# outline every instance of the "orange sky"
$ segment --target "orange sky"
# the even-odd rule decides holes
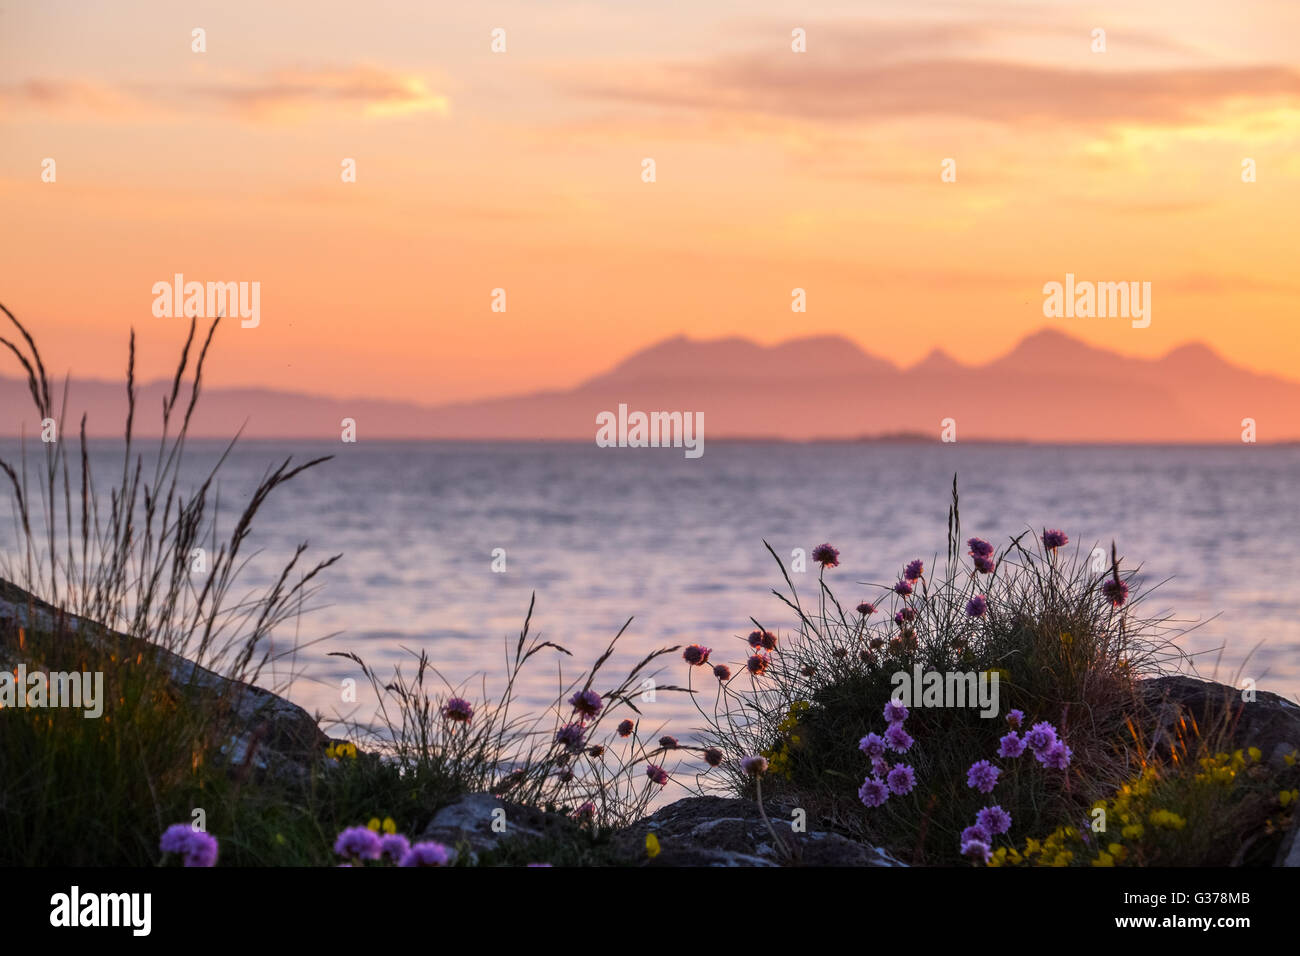
[[[1147,356],[1199,339],[1244,366],[1300,379],[1295,225],[1300,219],[1300,5],[1290,0],[1069,3],[893,0],[859,3],[729,2],[275,3],[40,3],[0,10],[0,299],[34,330],[52,371],[116,378],[124,365],[128,329],[138,330],[145,377],[165,372],[184,320],[152,316],[152,285],[181,271],[188,279],[261,282],[261,325],[248,330],[231,321],[217,339],[210,382],[437,401],[569,385],[668,335],[745,335],[762,342],[836,331],[903,365],[939,347],[968,362],[987,360],[1047,323],[1114,351]],[[1135,330],[1126,319],[1044,319],[1042,286],[1070,272],[1085,280],[1152,282],[1152,326]],[[807,289],[808,313],[790,312],[793,287]],[[807,30],[807,53],[790,51],[793,28]],[[357,160],[357,183],[340,181],[343,158]],[[957,183],[940,182],[940,163],[956,159]],[[506,29],[506,53],[490,51],[492,28]],[[207,52],[191,52],[192,28],[206,29]],[[1258,182],[1240,181],[1244,157],[1257,161]],[[641,182],[642,158],[656,160],[657,182]],[[508,312],[490,311],[496,287],[506,289]],[[1091,52],[1093,28],[1106,30],[1106,53]],[[44,158],[56,160],[56,182],[40,181]]]

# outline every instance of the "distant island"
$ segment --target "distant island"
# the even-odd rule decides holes
[[[954,440],[1059,443],[1276,443],[1300,440],[1300,382],[1255,373],[1229,363],[1203,343],[1182,345],[1156,360],[1131,358],[1087,344],[1052,328],[1028,335],[1007,354],[981,365],[966,365],[937,350],[912,367],[901,368],[840,336],[803,337],[767,347],[739,337],[700,341],[679,335],[638,351],[605,372],[571,388],[438,405],[360,398],[348,399],[255,388],[208,388],[191,427],[191,437],[227,437],[243,426],[245,438],[339,439],[345,419],[353,419],[358,439],[549,440],[594,441],[597,414],[623,403],[642,409],[686,409],[703,413],[709,440],[939,441],[946,426]],[[88,426],[93,437],[126,414],[123,386],[89,379],[71,382],[65,429],[93,408]],[[0,375],[0,407],[22,411],[0,418],[0,435],[39,434],[41,424],[30,417],[25,381]],[[141,406],[155,408],[171,383],[157,381],[140,387]]]

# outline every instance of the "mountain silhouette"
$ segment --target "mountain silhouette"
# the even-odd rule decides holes
[[[1050,442],[1241,442],[1242,419],[1254,419],[1259,442],[1300,441],[1300,383],[1239,368],[1199,342],[1181,345],[1159,359],[1132,358],[1089,345],[1052,328],[1026,336],[1009,352],[983,365],[966,365],[937,349],[913,367],[900,368],[839,335],[805,337],[766,347],[738,336],[704,341],[677,335],[642,349],[573,388],[432,406],[370,399],[350,400],[264,389],[208,387],[200,400],[191,435],[227,438],[242,426],[248,438],[339,438],[343,418],[356,420],[358,439],[594,440],[597,414],[626,404],[630,410],[704,412],[706,438],[856,439],[913,434],[939,439],[944,419],[954,420],[957,439]],[[85,409],[89,435],[117,436],[126,408],[123,384],[89,380],[72,381],[65,430],[73,430]],[[0,434],[40,433],[24,380],[0,376]],[[141,386],[136,404],[139,435],[157,434],[158,422],[141,410],[158,409],[170,382],[160,381]]]

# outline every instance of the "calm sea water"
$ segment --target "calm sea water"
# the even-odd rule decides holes
[[[424,649],[449,679],[499,690],[505,641],[516,637],[533,591],[538,595],[533,630],[571,649],[564,676],[576,676],[631,616],[614,665],[630,663],[656,647],[695,641],[715,648],[714,659],[739,664],[751,615],[773,630],[790,626],[792,616],[769,591],[783,582],[762,540],[784,555],[828,540],[841,550],[841,565],[827,575],[845,605],[875,593],[859,583],[892,581],[905,561],[944,553],[950,482],[958,472],[963,532],[1001,544],[1027,527],[1059,527],[1086,550],[1115,539],[1128,564],[1142,564],[1146,583],[1164,581],[1146,610],[1172,612],[1192,630],[1180,641],[1206,674],[1230,678],[1253,651],[1244,673],[1290,698],[1300,695],[1300,515],[1300,447],[1170,447],[709,443],[702,459],[688,460],[673,449],[602,449],[589,445],[509,443],[247,443],[236,450],[222,471],[223,530],[273,459],[337,456],[279,491],[259,514],[250,544],[260,550],[242,581],[260,586],[302,540],[316,557],[341,552],[310,612],[277,639],[321,642],[299,651],[291,697],[309,709],[367,719],[372,708],[363,694],[358,709],[340,702],[339,682],[356,668],[328,650],[354,650],[382,672],[411,659],[403,648]],[[701,720],[684,698],[662,693],[646,714],[685,738]],[[542,656],[522,689],[527,702],[541,706],[554,698],[557,658]],[[219,453],[217,443],[192,443],[186,474],[196,477]],[[114,445],[101,442],[93,452],[101,485],[113,477]],[[665,677],[680,682],[686,669],[674,655]],[[506,572],[493,572],[493,549],[504,549]],[[13,548],[13,527],[0,527],[0,547]],[[811,571],[795,584],[816,593]],[[12,461],[14,442],[0,444]]]

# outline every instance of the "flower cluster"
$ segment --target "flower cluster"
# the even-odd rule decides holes
[[[413,844],[404,836],[396,832],[396,824],[388,817],[382,823],[383,835],[378,832],[382,827],[377,818],[370,821],[370,825],[349,827],[339,833],[334,844],[334,852],[346,861],[340,866],[364,865],[369,862],[385,862],[402,867],[447,866],[454,862],[455,854],[450,848],[434,841],[424,841]]]
[[[903,726],[909,715],[908,707],[891,698],[882,711],[887,724],[884,735],[869,733],[859,741],[859,748],[871,761],[872,773],[864,781],[858,792],[859,799],[868,807],[882,806],[891,795],[905,796],[916,787],[915,770],[909,765],[900,763],[891,766],[884,756],[889,750],[902,755],[909,751],[914,742]]]
[[[1024,713],[1018,709],[1008,712],[1007,721],[1011,730],[1000,739],[997,756],[1006,759],[1016,759],[1029,750],[1039,763],[1052,769],[1065,770],[1070,764],[1073,752],[1059,737],[1055,726],[1045,721],[1034,724],[1023,736],[1016,732],[1024,725]],[[1000,859],[992,850],[993,837],[1007,832],[1011,825],[1011,816],[999,806],[993,805],[979,811],[975,824],[965,829],[960,836],[960,851],[962,855],[990,865],[1002,865],[994,860],[1006,861],[1006,850],[1000,850]],[[978,760],[967,771],[967,785],[983,794],[990,794],[996,787],[1002,769],[988,760]]]

